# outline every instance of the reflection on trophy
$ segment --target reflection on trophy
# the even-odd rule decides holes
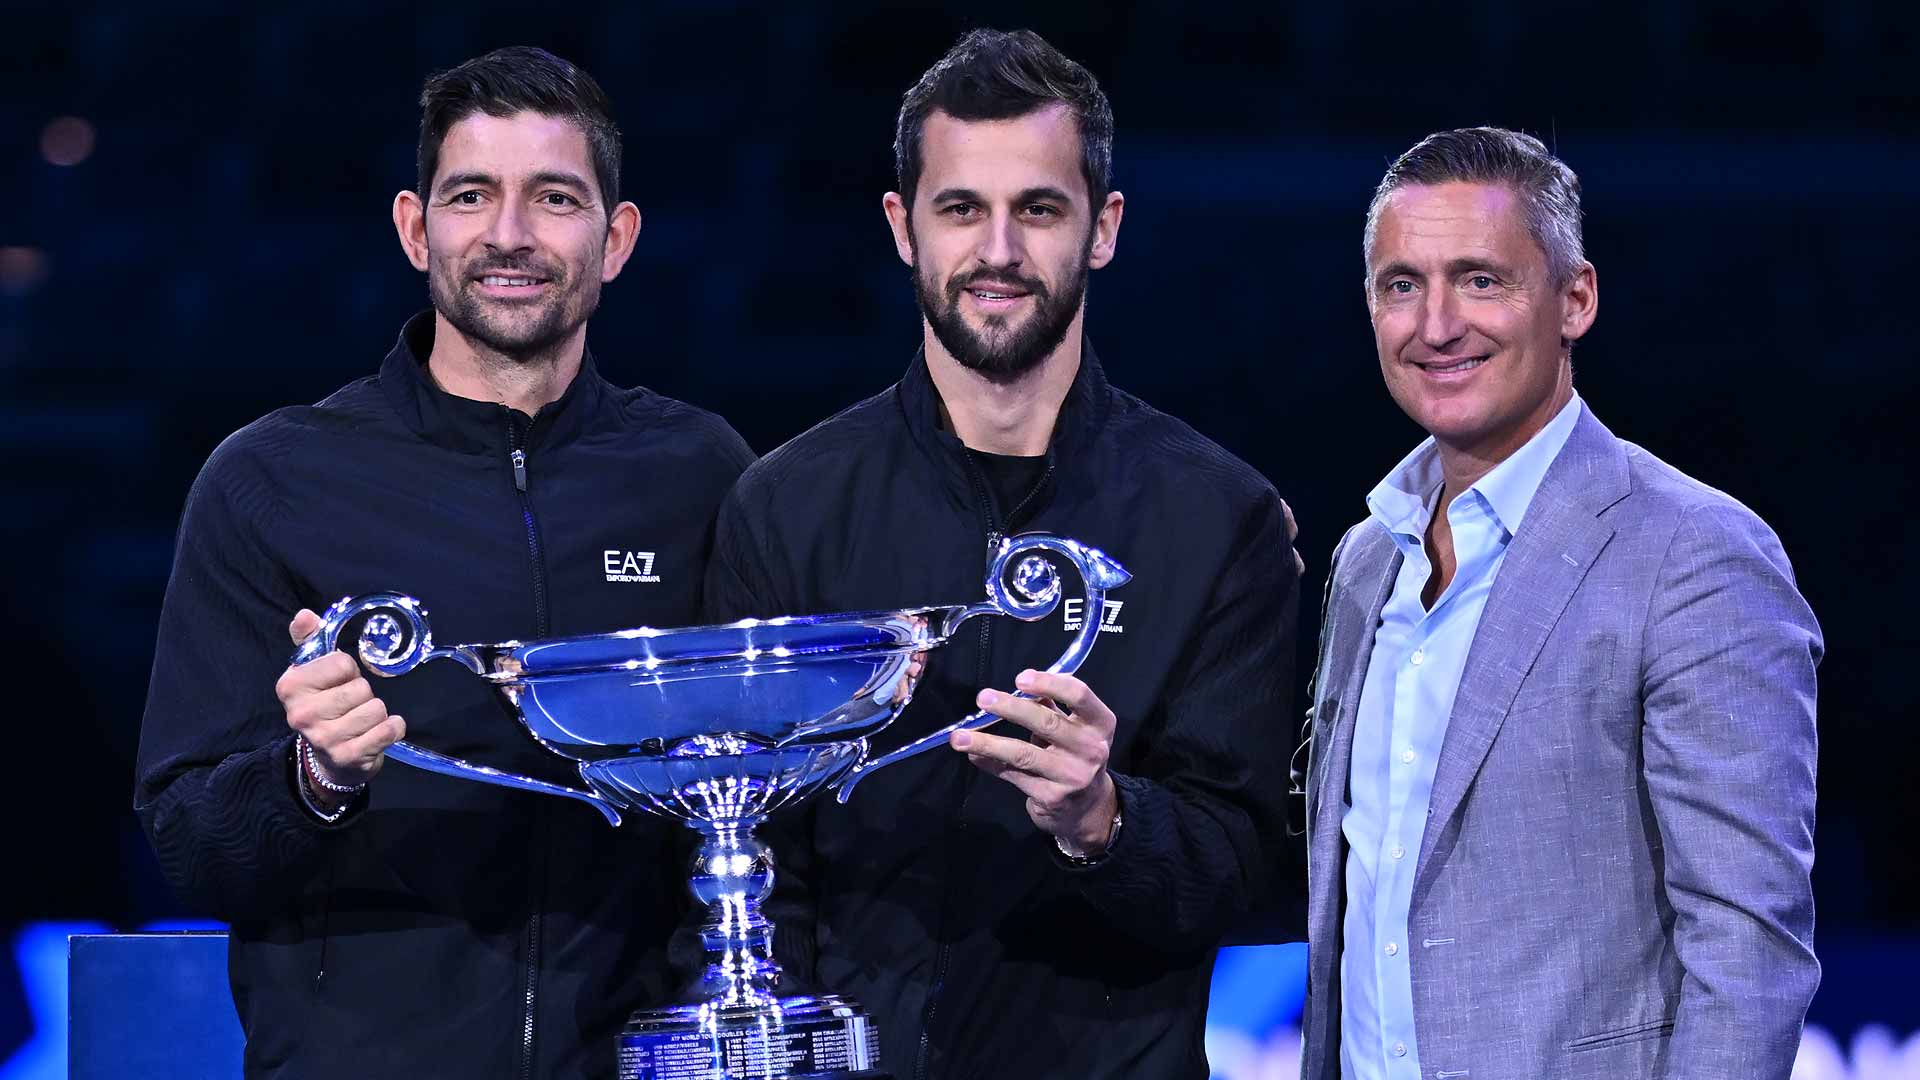
[[[1130,580],[1126,570],[1097,550],[1049,534],[1031,533],[1002,539],[991,553],[984,602],[971,605],[772,619],[670,630],[647,628],[550,640],[434,648],[425,610],[414,598],[386,592],[341,601],[324,613],[322,629],[295,654],[304,663],[333,650],[351,622],[362,619],[356,653],[373,675],[398,676],[431,659],[453,659],[496,686],[516,706],[522,725],[545,749],[576,762],[587,790],[522,777],[401,742],[388,749],[389,757],[434,772],[586,801],[618,826],[622,811],[644,810],[682,820],[701,837],[690,875],[691,891],[706,908],[704,973],[677,1005],[635,1013],[618,1041],[622,1080],[778,1080],[782,1078],[878,1076],[877,1033],[861,1005],[828,993],[781,993],[783,976],[772,955],[773,929],[760,907],[773,890],[774,860],[753,831],[769,813],[833,786],[841,803],[870,771],[945,744],[951,731],[984,727],[999,718],[982,710],[883,756],[867,760],[867,740],[899,715],[913,692],[909,669],[915,655],[939,647],[975,615],[1007,615],[1030,621],[1050,615],[1061,600],[1060,576],[1047,553],[1073,566],[1085,584],[1087,611],[1099,611],[1106,592]],[[1089,618],[1048,671],[1074,673],[1099,637],[1099,620]]]

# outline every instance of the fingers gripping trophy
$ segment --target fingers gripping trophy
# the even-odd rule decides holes
[[[877,1032],[861,1005],[832,993],[788,993],[772,951],[773,929],[761,906],[774,890],[774,859],[753,831],[769,814],[831,787],[841,803],[870,772],[945,744],[951,732],[985,727],[999,718],[983,710],[881,757],[867,758],[867,740],[896,718],[910,699],[920,655],[949,641],[963,623],[980,615],[1035,620],[1054,612],[1063,594],[1055,558],[1079,573],[1090,610],[1099,611],[1106,592],[1130,580],[1123,567],[1099,551],[1051,534],[1029,533],[1002,539],[990,557],[983,603],[774,619],[667,630],[641,628],[599,635],[435,648],[426,611],[414,597],[385,592],[342,600],[323,615],[320,629],[297,650],[295,664],[330,654],[357,624],[356,654],[371,675],[394,677],[432,660],[454,660],[494,685],[515,707],[521,724],[543,748],[577,763],[584,789],[523,777],[400,741],[386,751],[399,762],[447,775],[585,801],[617,826],[626,812],[644,811],[679,819],[700,836],[689,885],[707,913],[701,936],[707,957],[703,973],[678,1004],[633,1014],[619,1039],[622,1080],[769,1080],[878,1077]],[[1099,636],[1098,620],[1088,619],[1048,671],[1071,674],[1084,662]]]

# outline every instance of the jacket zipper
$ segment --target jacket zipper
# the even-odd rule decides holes
[[[536,632],[543,637],[549,632],[548,592],[541,541],[535,515],[530,501],[525,443],[528,424],[517,416],[509,420],[510,459],[513,471],[515,487],[518,493],[528,545],[536,616]]]
[[[1015,524],[1023,520],[1023,512],[1046,485],[1054,471],[1054,464],[1049,462],[1034,485],[1007,516],[1007,531],[1011,532]],[[997,544],[999,538],[995,537],[992,542]]]
[[[334,884],[337,859],[329,855],[327,866],[325,886],[320,898],[320,926],[319,930],[320,946],[317,968],[314,980],[314,990],[317,995],[323,991],[327,970],[327,960],[330,930],[331,899],[334,894]]]
[[[922,1031],[914,1073],[915,1080],[926,1080],[930,1053],[930,1035],[951,957],[951,945],[947,942],[948,934],[942,933],[943,942],[937,951],[934,975],[923,1012]],[[1004,534],[1001,522],[997,519],[992,498],[971,451],[963,448],[961,452],[977,504],[986,523],[986,546],[989,562]],[[979,651],[975,684],[984,688],[988,681],[992,619],[980,619]],[[962,773],[962,791],[956,821],[957,830],[963,832],[967,828],[965,815],[976,778],[975,770],[969,769]],[[1008,529],[1044,487],[1055,469],[1050,461],[1039,480],[1008,516]],[[943,902],[942,921],[946,923],[948,906]],[[952,890],[943,890],[949,897]]]
[[[541,540],[529,493],[526,445],[529,423],[517,414],[508,413],[509,456],[527,539],[536,617],[536,637],[545,637],[550,631],[548,593]],[[536,1027],[536,1006],[542,923],[540,912],[545,873],[543,854],[545,847],[536,834],[533,846],[534,866],[529,876],[530,908],[527,925],[525,974],[520,1077],[529,1078],[533,1076]],[[532,829],[537,835],[544,822],[544,802],[534,802]]]

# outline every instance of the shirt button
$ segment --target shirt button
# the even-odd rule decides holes
[[[1404,764],[1412,764],[1415,760],[1416,756],[1413,750],[1410,748],[1403,752],[1401,759]]]
[[[1423,650],[1417,649],[1411,654],[1410,660],[1413,665],[1418,666],[1422,664],[1424,660],[1424,654]]]
[[[1403,858],[1405,851],[1404,847],[1400,845],[1394,845],[1390,850],[1391,857],[1397,860]]]
[[[1391,956],[1397,955],[1400,947],[1395,943],[1388,943],[1384,948],[1386,955]]]
[[[1392,1048],[1393,1052],[1396,1057],[1404,1057],[1407,1052],[1407,1048],[1404,1042],[1396,1042]]]

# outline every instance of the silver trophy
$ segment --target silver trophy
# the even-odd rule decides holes
[[[913,658],[948,641],[968,619],[986,614],[1036,621],[1057,609],[1062,585],[1049,553],[1074,567],[1085,584],[1087,611],[1100,612],[1105,593],[1131,576],[1109,556],[1068,539],[1032,532],[1000,540],[990,552],[985,603],[764,620],[667,630],[649,628],[536,641],[434,647],[425,609],[412,597],[389,592],[344,599],[325,612],[320,630],[295,652],[295,664],[333,652],[349,624],[362,619],[355,651],[369,673],[396,677],[430,660],[453,659],[498,688],[514,706],[526,731],[545,749],[577,763],[586,790],[523,777],[399,741],[387,756],[431,772],[581,800],[618,826],[624,811],[642,810],[679,819],[698,832],[700,846],[689,873],[692,893],[706,908],[704,973],[676,1005],[634,1013],[618,1041],[621,1080],[780,1080],[791,1077],[878,1076],[877,1032],[861,1005],[830,993],[793,992],[773,957],[773,927],[760,908],[774,888],[774,860],[753,831],[768,814],[831,786],[843,804],[857,783],[874,770],[945,744],[951,731],[984,728],[999,718],[982,710],[883,756],[867,759],[867,740],[896,718],[911,698]],[[1099,637],[1100,620],[1088,617],[1050,672],[1074,673]]]

